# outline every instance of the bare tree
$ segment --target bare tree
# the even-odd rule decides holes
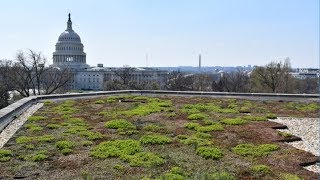
[[[230,92],[248,92],[250,89],[249,81],[249,77],[246,72],[245,72],[240,69],[239,68],[237,72],[224,73],[218,81],[218,82],[213,81],[212,87],[213,91]]]
[[[115,71],[115,74],[123,84],[127,86],[129,83],[131,79],[131,75],[134,70],[134,68],[130,67],[122,67],[124,68],[120,68]]]
[[[290,69],[291,69],[289,59],[286,59],[284,63],[280,62],[272,62],[266,65],[265,67],[261,66],[256,67],[253,71],[251,75],[251,79],[254,90],[254,91],[265,92],[282,92],[286,93],[289,92],[290,88],[291,76],[289,73]]]
[[[165,86],[167,90],[185,91],[194,90],[193,86],[194,82],[194,76],[192,75],[186,75],[181,73],[181,72],[174,71],[170,73],[169,76],[168,80]]]
[[[47,62],[41,53],[36,52],[32,50],[30,50],[26,53],[22,51],[18,52],[15,61],[7,61],[9,60],[2,61],[0,65],[2,70],[0,71],[0,75],[3,79],[4,83],[12,89],[18,91],[21,96],[26,97],[32,95],[49,94],[53,93],[58,89],[66,85],[69,80],[70,76],[68,70],[61,70],[55,69],[51,67],[46,67]]]

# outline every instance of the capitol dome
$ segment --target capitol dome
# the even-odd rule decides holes
[[[79,69],[89,67],[86,63],[86,53],[83,51],[84,47],[82,43],[81,44],[81,39],[79,35],[72,29],[72,25],[71,16],[69,12],[69,17],[67,23],[67,29],[63,32],[61,34],[58,39],[58,41],[56,44],[55,52],[53,54],[53,65],[59,67],[64,68],[68,68]]]

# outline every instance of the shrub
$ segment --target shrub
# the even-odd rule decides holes
[[[107,128],[116,129],[135,129],[136,127],[130,122],[124,119],[114,119],[116,120],[112,120],[105,123],[105,125]]]
[[[247,123],[247,121],[243,119],[239,118],[235,118],[231,119],[226,119],[222,120],[222,123],[229,125],[241,125]]]
[[[195,129],[201,126],[199,125],[201,124],[197,123],[190,122],[185,124],[184,123],[184,127],[190,129]]]
[[[94,104],[102,104],[106,103],[102,100],[98,100],[94,102],[96,103]]]
[[[276,119],[278,117],[276,115],[272,113],[268,113],[266,116],[266,118],[271,119]]]
[[[143,129],[147,131],[157,132],[163,129],[163,128],[157,125],[153,124],[149,124],[143,127]]]
[[[224,130],[223,126],[221,124],[217,123],[207,126],[204,126],[198,127],[195,129],[199,132],[205,132],[216,131],[220,131]]]
[[[58,150],[68,149],[72,149],[74,147],[74,143],[70,141],[64,140],[60,141],[59,141],[55,143],[56,148],[60,149]]]
[[[195,113],[197,114],[192,114],[187,117],[189,120],[202,120],[208,117],[204,114],[200,113]]]
[[[150,167],[164,164],[166,160],[161,157],[150,152],[138,152],[140,153],[136,153],[133,155],[127,155],[121,156],[121,159],[125,161],[129,162],[130,166],[137,167]]]
[[[166,136],[162,135],[145,135],[140,138],[140,142],[143,144],[164,144],[171,143],[172,141],[172,139]]]
[[[130,140],[122,140],[106,141],[101,143],[92,149],[90,153],[91,156],[99,158],[118,157],[126,155],[131,155],[141,151],[142,147],[141,149],[140,143],[139,141],[128,139]]]
[[[50,129],[57,129],[61,127],[61,125],[57,124],[48,124],[46,127]]]
[[[234,176],[227,172],[217,172],[210,174],[208,179],[215,180],[235,180],[236,178]]]
[[[269,167],[265,165],[256,165],[254,166],[250,168],[252,169],[250,169],[253,174],[267,174],[271,173],[271,171]]]
[[[12,154],[11,150],[0,149],[0,162],[2,162],[9,161],[11,158]]]
[[[239,155],[244,156],[249,156],[258,157],[270,154],[271,152],[279,149],[280,148],[278,145],[272,144],[263,144],[259,145],[247,144],[240,144],[233,148],[232,147],[232,152],[233,152]]]
[[[269,119],[264,116],[245,116],[241,118],[243,118],[243,119],[251,121],[265,121]]]
[[[214,159],[214,160],[219,159],[223,157],[223,155],[222,151],[217,148],[211,147],[198,147],[196,151],[197,153],[198,154],[203,157],[207,159],[209,158]]]
[[[46,118],[43,116],[31,116],[27,119],[30,121],[38,121],[43,120]]]

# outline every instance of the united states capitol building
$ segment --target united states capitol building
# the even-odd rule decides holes
[[[121,81],[121,76],[119,76],[119,72],[124,71],[129,68],[127,67],[120,68],[108,67],[104,67],[103,64],[99,64],[95,67],[92,67],[86,64],[86,54],[84,51],[84,45],[82,44],[80,36],[73,30],[71,18],[69,13],[69,17],[67,23],[67,28],[59,37],[55,47],[55,52],[53,52],[53,62],[52,66],[62,69],[68,68],[72,71],[72,76],[69,85],[68,89],[79,90],[101,90],[106,89],[107,82],[109,82],[117,80]],[[168,75],[168,71],[159,70],[151,68],[130,68],[130,73],[125,77],[130,81],[139,84],[141,83],[148,84],[154,83],[158,85],[159,88],[163,87],[167,79]]]

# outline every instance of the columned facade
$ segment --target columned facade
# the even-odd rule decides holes
[[[53,54],[53,65],[62,68],[81,69],[89,67],[86,63],[86,53],[82,50],[84,50],[84,46],[81,42],[80,36],[72,29],[72,23],[71,18],[69,13],[69,17],[67,23],[67,29],[59,36],[58,41],[56,44],[55,51]]]

